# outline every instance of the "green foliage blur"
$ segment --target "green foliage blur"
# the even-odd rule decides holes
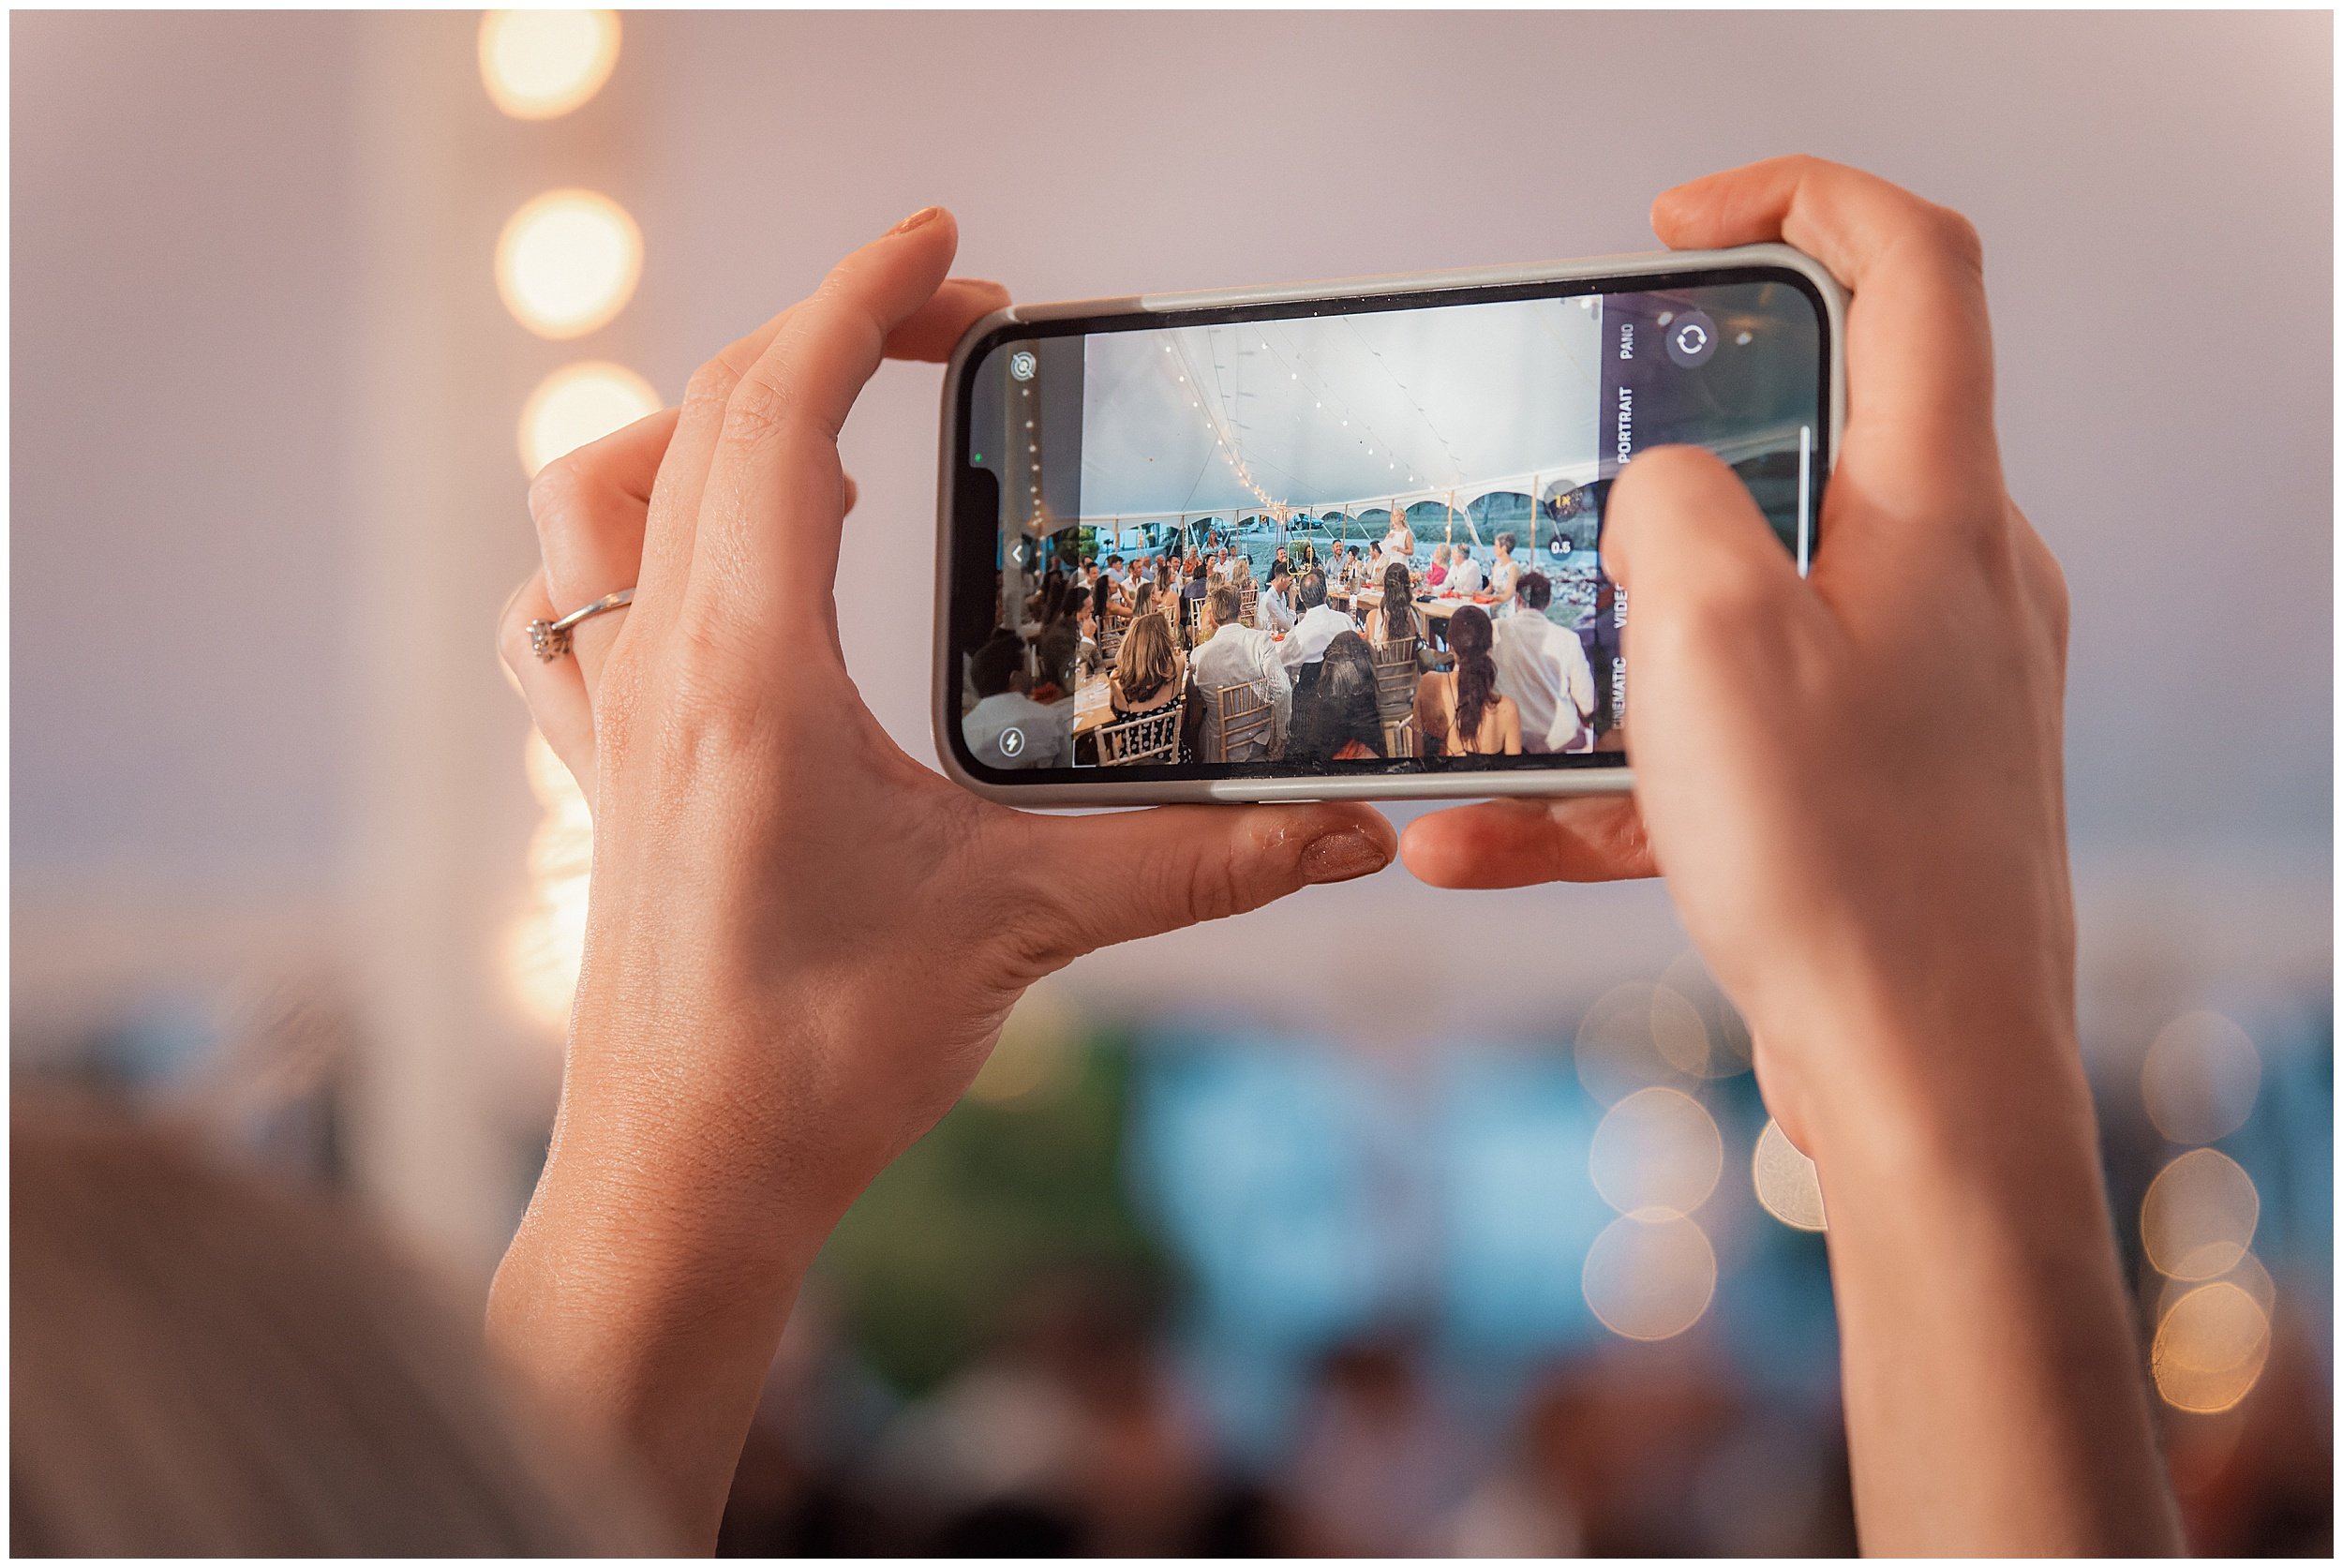
[[[1011,1098],[985,1098],[994,1069],[930,1134],[886,1171],[846,1215],[815,1265],[826,1288],[839,1304],[847,1338],[871,1368],[907,1396],[922,1396],[962,1367],[979,1351],[1020,1287],[1058,1264],[1100,1264],[1156,1282],[1168,1277],[1164,1255],[1127,1202],[1123,1148],[1133,1062],[1130,1038],[1112,1031],[1067,1032],[1057,1038],[1019,1038],[1013,1021],[993,1066],[1014,1068],[1007,1086],[1033,1085]]]

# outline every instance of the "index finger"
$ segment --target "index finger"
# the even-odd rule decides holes
[[[1978,238],[1966,218],[1870,174],[1810,157],[1775,158],[1706,177],[1664,192],[1652,204],[1653,230],[1671,248],[1714,248],[1779,239],[1816,258],[1849,290],[1847,419],[1840,463],[1868,498],[1891,506],[1895,496],[1942,497],[1997,483],[1998,457],[1993,421],[1992,346]],[[1875,467],[1882,479],[1863,482]]]
[[[769,342],[731,392],[710,456],[686,597],[712,608],[745,585],[781,592],[795,612],[780,619],[789,626],[828,620],[839,539],[841,479],[836,437],[861,389],[880,365],[888,340],[915,321],[939,291],[956,247],[956,224],[942,208],[929,208],[840,261],[813,294],[783,315]]]
[[[678,592],[688,575],[707,476],[732,393],[799,306],[794,305],[731,343],[699,368],[669,444],[653,461],[659,485],[645,546],[637,614],[648,598],[650,615],[664,617],[663,603],[671,584]],[[947,278],[929,300],[888,335],[882,350],[888,359],[937,361],[948,358],[958,338],[980,317],[1009,305],[1009,294],[1001,285],[979,278]]]

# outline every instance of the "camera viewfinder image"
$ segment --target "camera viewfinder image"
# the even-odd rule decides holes
[[[1732,463],[1802,567],[1811,556],[1822,479],[1822,335],[1818,306],[1798,287],[1769,280],[1639,293],[1592,293],[1037,336],[996,344],[974,377],[968,461],[995,478],[1001,501],[993,605],[985,635],[962,650],[962,736],[974,761],[994,770],[1151,769],[1154,776],[1283,776],[1436,768],[1619,766],[1627,747],[1626,602],[1601,563],[1604,498],[1619,469],[1649,445],[1697,441]]]

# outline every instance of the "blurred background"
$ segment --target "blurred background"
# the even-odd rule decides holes
[[[2087,1049],[2142,1345],[2196,1548],[2323,1555],[2332,1544],[2332,21],[2322,14],[1832,15],[18,14],[12,18],[12,1066],[201,1118],[227,1145],[376,1200],[454,1274],[480,1287],[524,1206],[551,1121],[588,849],[584,814],[496,666],[491,621],[533,559],[525,477],[542,460],[678,395],[699,359],[813,286],[831,259],[931,201],[959,213],[963,269],[1040,300],[1648,249],[1651,195],[1694,174],[1790,150],[1855,161],[1969,214],[1987,243],[2008,479],[2073,585],[2068,769]],[[970,1100],[873,1188],[828,1249],[773,1372],[726,1528],[741,1551],[1832,1552],[1852,1546],[1821,1194],[1756,1098],[1741,1032],[1653,885],[1444,894],[1394,871],[1230,922],[1095,956],[1033,994]],[[936,370],[888,366],[849,424],[848,661],[879,718],[926,758]]]

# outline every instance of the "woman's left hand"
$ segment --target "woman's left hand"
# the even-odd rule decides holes
[[[800,1274],[851,1200],[962,1096],[1025,987],[1093,948],[1248,910],[1308,885],[1374,873],[1394,857],[1393,829],[1368,806],[1188,807],[1067,817],[1031,815],[977,799],[903,754],[866,709],[842,658],[834,591],[850,490],[835,437],[882,355],[941,360],[975,320],[1007,302],[996,286],[946,279],[957,236],[950,215],[931,208],[842,261],[815,293],[700,367],[682,403],[548,466],[530,492],[545,561],[505,615],[504,650],[540,727],[587,791],[597,829],[588,929],[560,1112],[545,1172],[491,1296],[493,1336],[588,1417],[616,1427],[655,1469],[687,1530],[711,1545],[732,1469]],[[529,650],[526,623],[633,585],[633,606],[578,627],[575,657],[543,665]],[[864,542],[857,575],[898,557],[904,533]],[[925,640],[926,617],[896,605],[903,634]]]

